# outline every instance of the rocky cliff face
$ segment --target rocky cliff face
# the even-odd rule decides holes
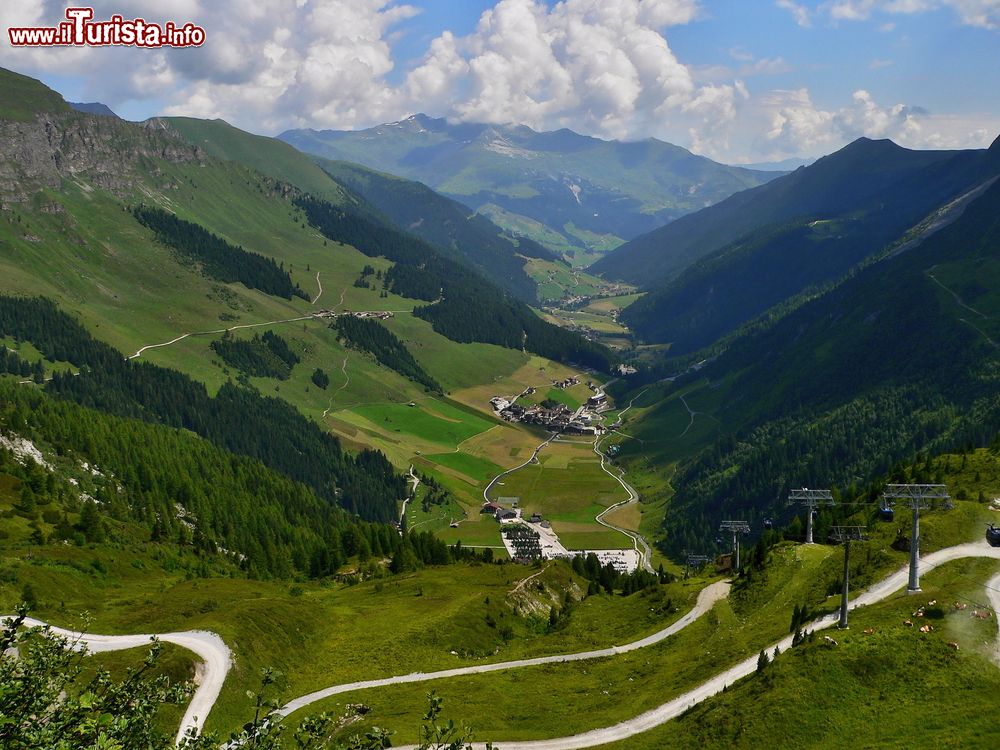
[[[68,114],[39,113],[33,121],[0,120],[0,203],[7,205],[26,201],[31,195],[44,188],[58,189],[63,179],[79,180],[123,198],[138,182],[141,171],[155,176],[160,172],[156,162],[183,163],[204,161],[201,150],[172,137],[154,125],[144,126],[104,117],[73,112]]]

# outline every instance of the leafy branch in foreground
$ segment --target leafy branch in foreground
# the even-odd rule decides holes
[[[3,619],[0,629],[0,746],[6,750],[76,750],[83,747],[98,750],[175,750],[174,741],[157,728],[156,715],[162,705],[183,703],[193,692],[191,683],[172,684],[167,676],[154,673],[163,646],[154,638],[141,666],[129,669],[121,680],[102,667],[88,680],[87,645],[55,633],[48,627],[25,627],[26,613],[22,606],[16,616]],[[273,687],[281,680],[281,673],[265,668],[259,691],[246,691],[254,706],[254,717],[224,743],[211,734],[184,737],[179,747],[183,750],[218,750],[223,747],[259,750],[380,750],[391,747],[390,732],[376,727],[342,741],[331,736],[342,726],[327,712],[306,717],[293,729],[272,713],[280,705],[273,695]],[[440,719],[442,699],[431,693],[418,750],[469,750],[468,729]]]
[[[160,734],[153,719],[161,704],[182,702],[190,692],[190,685],[171,685],[167,677],[150,674],[162,649],[155,639],[141,666],[129,670],[124,680],[118,681],[101,667],[89,681],[84,678],[86,649],[70,639],[56,635],[47,628],[22,628],[26,616],[22,609],[17,616],[4,621],[0,637],[0,747],[12,750],[72,750],[76,748],[99,748],[103,750],[123,750],[127,748],[165,749],[172,746],[171,739]]]

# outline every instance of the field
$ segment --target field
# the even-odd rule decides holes
[[[605,508],[629,497],[621,485],[601,469],[600,460],[592,451],[592,443],[582,440],[557,440],[546,446],[538,456],[539,463],[526,466],[506,476],[490,490],[491,500],[503,497],[518,497],[525,516],[537,512],[550,521],[554,530],[568,549],[631,548],[632,542],[623,534],[598,525],[594,519]]]
[[[658,629],[686,608],[703,580],[676,584],[655,595],[593,596],[578,604],[564,628],[549,632],[543,615],[518,615],[502,605],[518,580],[542,570],[541,583],[555,593],[579,585],[563,562],[535,568],[488,565],[453,565],[356,585],[255,581],[195,576],[197,557],[161,545],[123,541],[116,546],[24,546],[27,528],[13,527],[21,518],[14,513],[6,527],[12,531],[0,565],[0,608],[7,612],[29,581],[38,600],[37,615],[63,626],[79,626],[86,610],[91,632],[140,632],[203,628],[218,632],[235,650],[237,665],[210,720],[210,727],[228,730],[246,718],[248,705],[243,691],[254,686],[258,667],[271,664],[287,675],[279,690],[286,699],[334,683],[466,664],[577,650],[624,642]],[[769,566],[706,617],[663,644],[610,659],[535,668],[439,682],[433,686],[445,697],[448,715],[465,718],[483,738],[508,739],[555,736],[613,723],[664,701],[785,634],[792,606],[807,603],[815,612],[834,609],[841,562],[838,549],[823,545],[804,547],[786,543],[774,549]],[[883,617],[876,606],[855,614],[853,635],[858,638],[856,664],[870,656],[890,666],[907,659],[924,660],[942,689],[967,684],[976,660],[954,671],[928,651],[892,651],[891,641],[870,652],[861,627],[899,631],[900,611],[912,609],[913,597],[900,596]],[[364,721],[396,729],[398,742],[411,738],[428,686],[413,685],[338,697],[340,702],[363,701],[374,710]],[[925,552],[981,534],[984,504],[960,500],[955,511],[930,511],[923,518]],[[927,598],[981,601],[981,582],[993,572],[989,562],[952,564],[923,578]],[[872,529],[872,541],[855,548],[855,589],[868,585],[903,562],[906,554],[886,549],[896,525],[883,524]],[[960,465],[953,456],[955,493],[994,492],[1000,485],[997,460],[982,450]],[[988,636],[946,615],[933,642],[961,641],[963,660]],[[555,443],[552,471],[569,471],[585,445]],[[568,493],[558,497],[568,517],[587,518],[593,510]],[[12,512],[10,488],[0,488],[0,512]],[[688,731],[704,733],[719,746],[722,742],[703,721]],[[542,714],[530,708],[544,700],[552,707]],[[661,735],[653,733],[643,740],[653,748]],[[496,623],[510,625],[512,637],[504,636]],[[187,670],[189,664],[180,658],[171,669]],[[754,737],[766,737],[767,726],[757,726]],[[314,707],[337,709],[337,700]],[[859,680],[882,679],[861,673]]]
[[[586,312],[598,315],[610,316],[613,311],[624,309],[643,296],[645,293],[634,293],[592,300],[588,305],[581,309]]]
[[[568,268],[565,264],[539,259],[530,259],[525,266],[526,271],[538,285],[538,296],[540,301],[557,300],[572,296],[589,296],[600,293],[608,287],[608,283],[577,268]],[[574,266],[580,265],[574,258]]]
[[[466,411],[460,410],[437,398],[424,398],[418,405],[398,404],[374,404],[355,407],[350,413],[344,413],[343,417],[349,420],[356,416],[360,425],[367,422],[371,429],[380,431],[402,433],[428,443],[437,443],[454,446],[492,426],[490,422]]]

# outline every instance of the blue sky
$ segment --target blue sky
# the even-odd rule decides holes
[[[115,13],[152,20],[194,21],[206,27],[209,41],[199,50],[81,49],[16,49],[0,44],[0,64],[40,78],[71,99],[101,100],[132,120],[166,113],[221,118],[253,132],[274,134],[293,127],[357,129],[399,119],[418,111],[455,120],[523,123],[540,130],[565,127],[603,138],[662,138],[723,161],[751,162],[828,153],[859,136],[888,137],[912,148],[983,147],[1000,133],[1000,0],[548,0],[261,0],[252,6],[235,0],[102,0],[94,3],[97,20]],[[5,0],[0,19],[6,26],[54,24],[61,19],[66,3]]]

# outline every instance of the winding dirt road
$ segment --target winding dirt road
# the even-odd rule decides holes
[[[700,592],[694,607],[687,613],[669,626],[643,639],[619,646],[571,654],[547,656],[488,664],[483,664],[425,673],[417,672],[404,675],[337,685],[314,692],[291,701],[277,709],[276,713],[283,716],[330,696],[362,689],[433,680],[555,663],[562,663],[607,657],[647,647],[668,638],[696,620],[711,609],[720,600],[729,594],[729,582],[718,582],[707,587]]]
[[[288,323],[314,319],[312,315],[299,316],[300,317],[249,324],[243,324],[221,329],[205,331],[185,333],[171,340],[160,343],[145,345],[127,358],[131,360],[140,357],[146,350],[169,346],[189,337],[220,334],[236,330]]]
[[[758,654],[754,654],[743,661],[674,699],[640,715],[612,726],[565,737],[546,740],[511,742],[495,740],[504,750],[578,750],[623,740],[661,725],[679,716],[693,706],[721,692],[725,687],[756,671]],[[947,548],[924,556],[920,562],[922,572],[926,573],[944,563],[968,557],[982,557],[1000,559],[1000,548],[990,547],[984,540]],[[908,565],[900,569],[856,598],[851,604],[852,609],[882,601],[905,586],[908,579]],[[837,625],[840,613],[833,613],[808,625],[809,630],[821,630]],[[1000,592],[994,591],[995,584],[1000,583],[1000,575],[996,575],[987,584],[992,606],[1000,605]],[[792,636],[788,636],[764,649],[772,652],[777,647],[786,652],[791,646]],[[473,743],[475,750],[485,750],[486,744]],[[1000,664],[1000,639],[998,639],[997,658]],[[404,746],[398,750],[414,750],[414,746]]]
[[[197,654],[203,661],[196,680],[198,686],[183,717],[176,738],[177,744],[191,730],[200,735],[206,719],[218,697],[232,664],[231,651],[217,634],[206,631],[186,631],[155,635],[159,640],[176,644]],[[153,634],[124,635],[105,635],[76,632],[52,626],[33,618],[26,618],[24,624],[29,627],[49,627],[54,634],[67,638],[79,647],[85,645],[90,653],[100,653],[149,646]]]
[[[659,643],[695,621],[729,593],[729,582],[719,582],[702,589],[694,607],[670,626],[642,639],[619,646],[583,652],[464,667],[427,673],[422,672],[332,686],[295,699],[275,711],[281,717],[330,696],[357,690],[456,677],[524,667],[610,657]],[[755,671],[758,657],[756,653],[696,687],[655,708],[617,724],[566,737],[543,740],[512,742],[498,740],[504,750],[576,750],[623,740],[661,725],[675,718],[693,706],[719,693],[727,686]],[[178,740],[190,729],[199,732],[220,691],[231,666],[230,650],[216,634],[203,631],[158,634],[160,640],[177,644],[194,652],[204,660],[199,686],[184,716],[177,736]],[[52,627],[53,632],[70,638],[94,652],[128,649],[148,645],[151,634],[119,636],[79,633]],[[921,570],[926,573],[947,562],[972,557],[1000,559],[1000,550],[981,541],[959,545],[928,554],[921,559]],[[909,567],[904,566],[854,599],[851,609],[884,600],[905,587]],[[986,591],[994,611],[1000,610],[1000,573],[988,580]],[[836,625],[839,614],[833,613],[810,624],[807,629],[822,630]],[[792,637],[788,636],[767,647],[767,651],[790,649]],[[998,635],[994,657],[1000,666],[1000,639]],[[30,619],[25,622],[30,626],[45,626],[44,622]],[[475,749],[486,748],[483,743],[475,743]],[[414,746],[405,746],[402,750],[414,750]]]
[[[343,383],[331,395],[328,402],[328,405],[322,414],[322,418],[326,418],[332,408],[334,399],[337,395],[349,385],[350,381],[350,376],[346,368],[350,357],[345,355],[341,367],[341,371],[345,378]]]
[[[321,296],[322,296],[323,290],[322,284],[320,280],[320,271],[317,271],[315,279],[318,287],[318,291],[316,296],[311,300],[311,304],[315,305]]]
[[[551,433],[549,438],[536,447],[529,459],[519,465],[503,471],[493,478],[483,492],[484,502],[491,502],[488,494],[490,490],[500,479],[536,461],[538,455],[541,450],[551,442],[558,437],[559,433]]]
[[[593,449],[600,459],[602,470],[617,481],[625,489],[629,496],[627,499],[610,506],[595,517],[597,523],[626,535],[633,541],[634,547],[639,556],[640,564],[646,571],[651,573],[655,572],[651,564],[652,556],[652,551],[646,539],[638,532],[618,526],[604,520],[604,516],[614,510],[638,502],[638,493],[624,479],[624,471],[618,467],[618,474],[613,473],[606,465],[606,456],[600,449],[601,436],[597,436],[594,441]],[[619,413],[619,421],[633,406],[634,402],[644,394],[648,389],[644,389],[630,400],[628,406]],[[609,381],[605,386],[614,381]]]

